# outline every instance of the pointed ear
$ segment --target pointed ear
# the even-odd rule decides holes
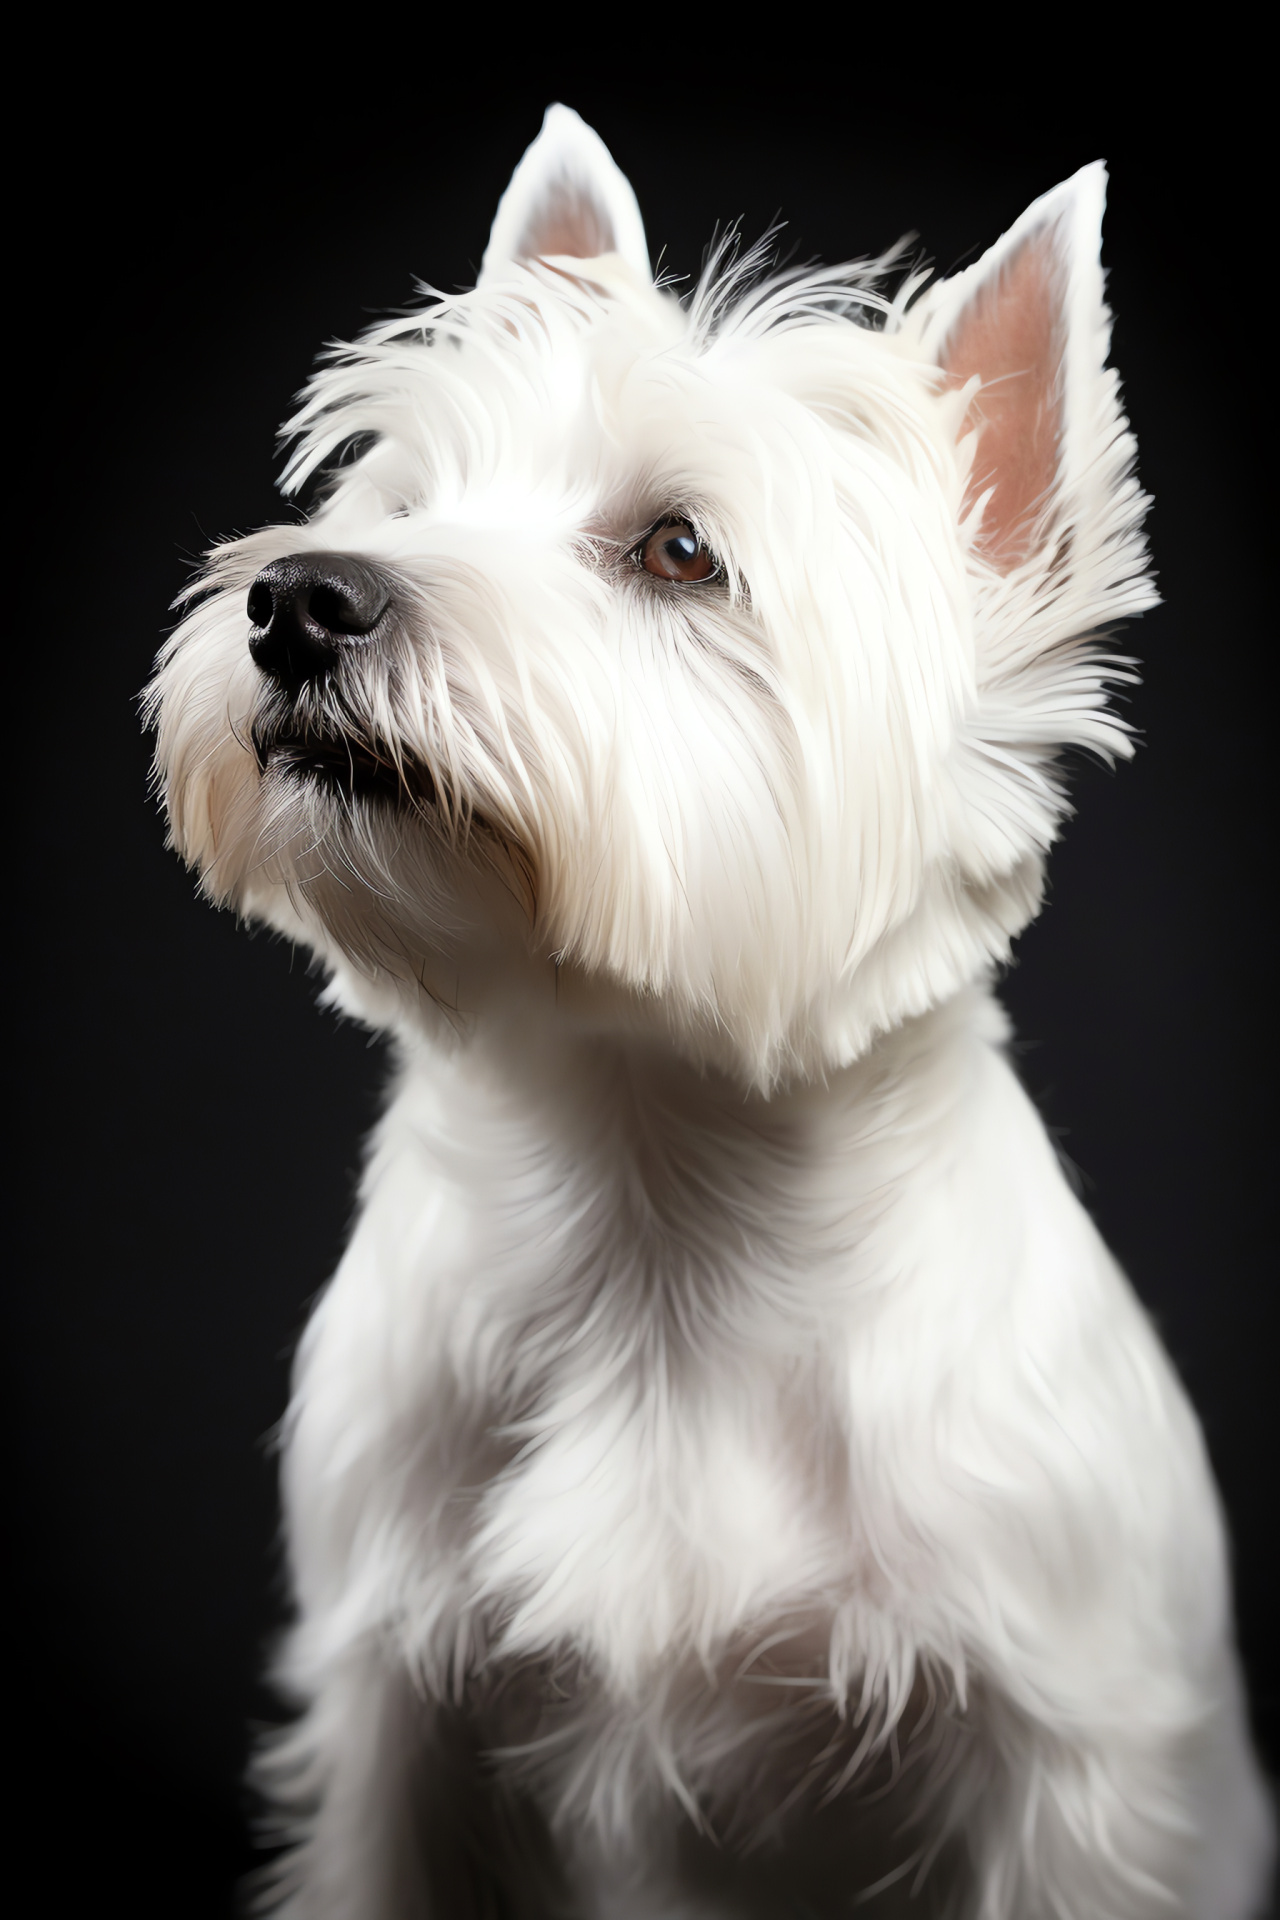
[[[635,195],[598,136],[571,109],[557,104],[548,108],[541,131],[520,162],[500,202],[482,264],[481,280],[516,262],[547,256],[590,258],[617,253],[647,282],[651,275],[643,224]]]
[[[990,491],[976,541],[979,552],[1005,573],[1064,533],[1086,507],[1090,474],[1124,436],[1114,375],[1104,371],[1110,335],[1100,260],[1101,225],[1106,185],[1105,167],[1098,161],[1038,200],[982,259],[928,294],[925,339],[953,384],[980,383],[965,419],[978,431],[968,490],[971,501]]]

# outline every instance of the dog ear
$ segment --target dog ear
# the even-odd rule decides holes
[[[616,252],[646,281],[652,278],[643,225],[635,194],[596,133],[572,110],[558,103],[547,110],[541,132],[522,158],[500,202],[482,264],[481,279],[502,271],[509,263],[547,256],[590,258]]]
[[[987,494],[975,546],[1003,574],[1074,532],[1087,536],[1118,502],[1101,497],[1106,480],[1122,488],[1133,449],[1119,408],[1115,376],[1105,369],[1110,329],[1099,256],[1106,183],[1105,167],[1097,161],[1035,202],[983,258],[926,295],[925,341],[953,384],[979,383],[965,420],[977,433],[969,484],[970,503]]]

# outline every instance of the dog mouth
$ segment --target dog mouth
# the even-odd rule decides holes
[[[294,780],[305,782],[348,799],[430,807],[436,800],[435,782],[427,769],[396,754],[381,739],[304,729],[276,728],[266,732],[254,731],[253,748],[261,772],[274,771]]]

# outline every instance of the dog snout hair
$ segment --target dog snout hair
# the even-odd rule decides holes
[[[251,586],[246,607],[252,624],[249,651],[259,669],[279,684],[292,687],[327,676],[345,652],[372,644],[392,602],[392,582],[379,568],[363,560],[337,553],[301,553],[277,559],[260,572]]]

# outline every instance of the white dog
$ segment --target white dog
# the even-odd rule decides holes
[[[1099,635],[1150,604],[1133,450],[1111,371],[1099,252],[1101,165],[1043,197],[976,266],[887,299],[881,263],[770,278],[723,246],[687,302],[653,283],[636,200],[593,132],[556,106],[502,199],[477,289],[381,327],[318,374],[294,423],[293,485],[348,450],[313,516],[221,546],[150,692],[173,840],[213,897],[314,951],[336,1004],[395,1036],[398,1070],[349,1249],[302,1342],[283,1468],[297,1618],[280,1669],[300,1716],[263,1765],[295,1843],[275,1893],[297,1920],[846,1915],[856,1907],[1010,1920],[1241,1919],[1263,1901],[1272,1823],[1243,1725],[1220,1515],[1195,1419],[1143,1313],[1072,1192],[1011,1065],[990,978],[1040,904],[1045,856],[1066,810],[1054,759],[1064,746],[1129,753],[1105,689],[1124,674]]]

